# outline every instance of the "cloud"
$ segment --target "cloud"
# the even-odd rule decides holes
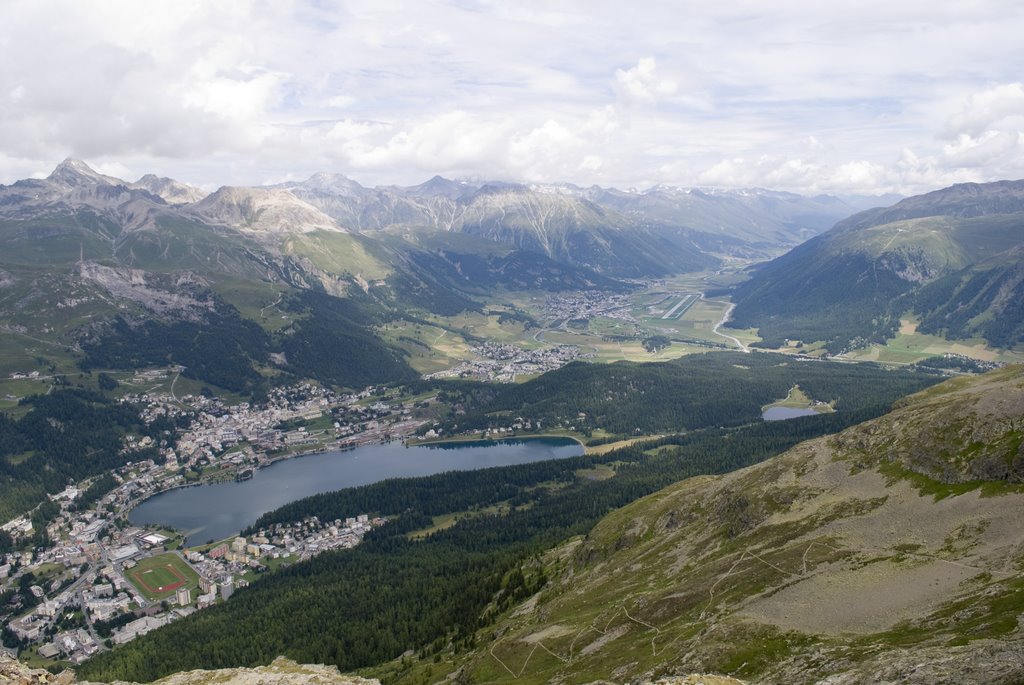
[[[139,175],[151,171],[207,187],[339,171],[369,183],[415,183],[435,173],[511,180],[566,181],[627,187],[654,184],[759,185],[797,191],[923,191],[952,180],[983,180],[1023,175],[1024,90],[1017,67],[1024,62],[1024,6],[1008,0],[986,0],[968,5],[844,0],[827,6],[794,0],[768,4],[746,0],[679,11],[678,3],[652,1],[641,12],[617,2],[568,0],[554,8],[544,3],[367,2],[154,0],[145,3],[117,0],[86,4],[62,0],[12,0],[5,5],[0,44],[11,58],[0,63],[0,183],[47,170],[68,154]]]
[[[949,118],[944,133],[951,138],[965,135],[975,137],[997,128],[1013,127],[1018,130],[1024,130],[1024,85],[1018,82],[997,85],[971,95],[961,110]]]
[[[615,73],[616,89],[621,99],[628,105],[639,103],[655,103],[664,98],[673,95],[677,89],[676,81],[661,77],[658,73],[656,60],[652,57],[646,57],[640,59],[635,67],[627,70],[618,69]]]

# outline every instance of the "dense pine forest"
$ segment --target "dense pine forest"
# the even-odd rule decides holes
[[[113,321],[104,334],[84,343],[85,357],[81,364],[82,368],[130,369],[177,364],[183,366],[182,375],[234,392],[257,397],[266,391],[269,382],[259,370],[269,366],[271,352],[282,352],[287,361],[278,371],[285,373],[281,381],[315,378],[325,383],[350,388],[361,388],[374,383],[410,380],[417,376],[399,352],[385,344],[372,332],[371,326],[379,322],[382,310],[380,305],[367,299],[339,298],[318,291],[303,291],[283,298],[282,307],[288,311],[293,323],[273,336],[251,320],[243,318],[236,308],[213,297],[211,310],[203,314],[203,320],[161,321],[157,320],[133,321],[121,316]]]
[[[732,376],[765,374],[768,395],[783,395],[796,380],[814,397],[842,397],[842,411],[781,422],[727,420],[725,411],[700,419],[712,426],[643,443],[602,455],[385,482],[304,499],[260,519],[258,527],[311,515],[326,519],[371,512],[395,518],[355,549],[323,555],[270,576],[237,593],[230,602],[199,613],[84,664],[79,676],[92,680],[122,679],[148,681],[179,670],[266,663],[282,653],[300,662],[337,664],[343,671],[375,665],[395,658],[410,649],[425,657],[449,645],[469,647],[477,630],[545,584],[545,579],[534,559],[548,548],[574,535],[584,535],[605,513],[677,481],[694,475],[723,473],[762,461],[805,439],[833,432],[880,414],[901,395],[935,383],[936,377],[907,371],[891,372],[860,366],[819,365],[836,371],[834,386],[820,366],[757,355],[729,355],[717,374],[690,377],[691,394],[709,396],[747,386],[729,384]],[[458,513],[458,523],[420,539],[408,534],[431,525],[433,515]],[[603,480],[586,477],[596,467],[615,474]],[[791,374],[772,380],[779,370],[791,367]],[[605,367],[612,374],[630,366]]]
[[[763,406],[786,396],[795,384],[813,400],[832,404],[837,411],[863,406],[867,397],[887,402],[921,388],[919,375],[899,373],[871,364],[844,364],[773,354],[745,354],[736,352],[689,355],[672,361],[656,363],[620,362],[604,366],[577,362],[522,384],[496,388],[492,398],[480,397],[465,415],[453,416],[441,426],[447,432],[474,430],[508,425],[510,419],[522,418],[549,428],[570,425],[584,432],[599,428],[620,435],[650,434],[717,426],[735,426],[759,419]]]
[[[62,490],[68,483],[107,472],[127,462],[158,457],[156,448],[129,452],[122,451],[122,438],[127,433],[161,439],[163,431],[173,429],[173,424],[162,421],[147,425],[140,420],[137,406],[115,402],[97,393],[79,389],[64,389],[47,394],[28,397],[21,402],[30,409],[21,419],[15,419],[0,413],[0,521],[32,508],[44,498],[44,494]],[[86,493],[89,499],[102,497],[101,488],[111,489],[110,478],[106,477]]]

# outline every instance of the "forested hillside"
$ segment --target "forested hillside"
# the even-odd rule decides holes
[[[733,288],[734,309],[730,327],[757,328],[765,347],[780,347],[786,339],[807,342],[824,341],[829,352],[836,353],[894,336],[901,316],[911,311],[921,315],[925,331],[959,339],[980,337],[995,347],[1011,348],[1024,340],[1024,314],[1018,305],[1024,292],[1024,275],[1021,271],[1021,247],[1024,242],[1024,181],[1003,181],[985,184],[961,184],[904,200],[891,207],[868,210],[837,223],[835,227],[769,262],[751,268],[751,279]]]
[[[104,396],[79,389],[66,389],[22,400],[28,412],[18,420],[0,413],[0,488],[3,492],[0,502],[0,520],[4,520],[33,507],[44,499],[44,494],[61,491],[68,483],[103,473],[127,462],[157,456],[155,449],[128,452],[123,450],[122,438],[128,433],[138,436],[150,436],[159,442],[163,430],[174,427],[164,420],[147,425],[140,420],[137,409],[131,405],[114,402]]]
[[[81,673],[85,678],[150,680],[181,669],[264,663],[283,653],[299,661],[335,663],[344,670],[379,664],[411,649],[426,657],[450,642],[469,648],[477,630],[546,583],[529,559],[569,536],[585,532],[605,513],[680,479],[704,473],[722,473],[763,460],[807,438],[832,432],[879,414],[901,393],[931,385],[937,377],[901,371],[864,376],[842,411],[785,422],[763,423],[759,420],[732,428],[708,428],[593,457],[583,457],[472,472],[442,474],[422,479],[401,479],[301,500],[262,518],[259,526],[313,514],[327,520],[369,511],[398,518],[369,536],[354,550],[328,554],[271,576],[236,594],[230,602],[194,615],[84,664]],[[405,533],[430,526],[433,515],[459,513],[458,523],[418,541]],[[771,374],[774,364],[755,364],[747,368],[732,368],[731,374]],[[709,395],[719,384],[721,374],[694,381]],[[611,477],[595,480],[585,475],[591,468],[605,469]],[[814,390],[833,395],[823,373]],[[835,389],[853,390],[841,374]]]
[[[567,424],[584,431],[600,428],[619,435],[646,434],[741,424],[759,419],[762,406],[785,397],[796,384],[813,400],[832,404],[837,411],[864,406],[865,399],[885,403],[921,388],[921,376],[900,374],[872,364],[842,364],[800,359],[784,355],[717,352],[685,356],[673,361],[654,363],[620,362],[608,365],[574,363],[527,382],[497,389],[494,398],[468,410],[466,415],[452,416],[442,427],[450,432],[509,425],[511,419],[522,418],[549,428]]]

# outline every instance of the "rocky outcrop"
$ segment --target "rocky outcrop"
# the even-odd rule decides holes
[[[699,674],[692,674],[685,676],[676,676],[659,679],[656,681],[645,683],[642,685],[746,685],[741,681],[730,677],[713,675]]]
[[[74,675],[71,671],[66,671],[58,675],[53,674],[45,670],[39,669],[32,669],[17,661],[5,656],[0,656],[0,685],[70,685],[75,682]]]
[[[189,212],[206,223],[217,225],[225,225],[255,234],[277,234],[304,233],[319,230],[337,232],[343,231],[332,218],[285,190],[255,188],[223,187],[201,201],[189,206]]]
[[[342,675],[335,666],[313,665],[301,665],[280,656],[269,665],[260,667],[212,670],[197,670],[173,674],[155,682],[160,685],[379,685],[379,680]],[[31,669],[17,661],[0,656],[0,685],[83,685],[90,685],[85,681],[77,681],[71,671],[65,671],[57,676],[45,670]],[[117,680],[116,685],[136,685]]]
[[[142,270],[125,268],[113,268],[94,262],[82,262],[79,266],[79,272],[82,280],[100,286],[116,299],[135,302],[150,311],[162,315],[173,313],[182,315],[203,313],[213,310],[213,302],[201,294],[207,284],[197,277],[187,272],[163,278],[168,281],[162,288],[153,283],[157,277]]]

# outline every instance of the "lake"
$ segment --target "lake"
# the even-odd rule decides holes
[[[766,421],[770,421],[790,419],[805,416],[815,415],[820,413],[812,409],[808,408],[779,407],[771,407],[765,410],[762,415],[762,419]]]
[[[200,544],[211,539],[222,539],[235,534],[255,522],[259,516],[291,502],[314,494],[367,484],[390,478],[424,476],[446,471],[478,469],[583,455],[583,447],[576,441],[566,438],[532,438],[495,441],[454,442],[431,445],[406,446],[399,442],[364,446],[349,451],[320,453],[280,461],[256,471],[251,480],[210,484],[172,490],[149,498],[130,512],[129,519],[135,525],[153,524],[170,527],[185,532],[187,545]]]

